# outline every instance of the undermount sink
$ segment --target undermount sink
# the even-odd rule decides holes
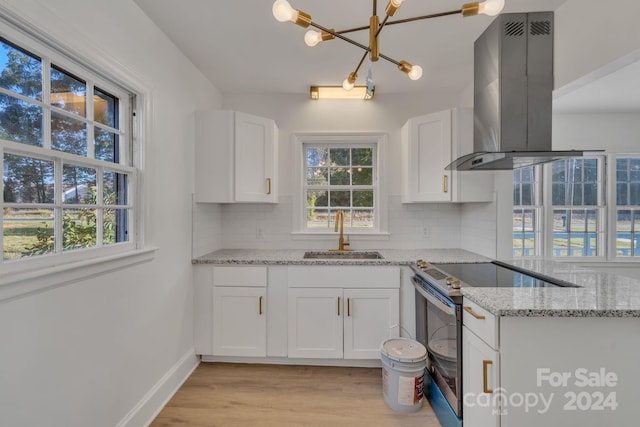
[[[367,260],[384,259],[382,255],[379,252],[371,251],[306,251],[303,257],[305,259],[360,259]]]

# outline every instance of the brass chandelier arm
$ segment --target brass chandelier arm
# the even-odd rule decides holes
[[[398,20],[386,22],[387,27],[389,25],[399,24],[403,23],[440,17],[445,16],[453,15],[463,13],[462,9],[452,11],[426,15]],[[368,30],[370,26],[364,26],[358,27],[337,31],[335,32],[339,34],[344,34],[357,31]]]
[[[340,34],[330,29],[311,21],[310,25],[324,32],[328,33],[332,35],[356,46],[364,50],[368,53],[371,49],[369,47],[362,44]],[[400,65],[400,62],[393,59],[379,52],[379,57],[380,57],[398,66]]]

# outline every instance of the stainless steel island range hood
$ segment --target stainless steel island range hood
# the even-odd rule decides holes
[[[553,12],[533,12],[500,14],[476,41],[474,47],[474,153],[460,157],[447,166],[446,170],[507,170],[568,157],[578,157],[583,155],[582,151],[551,151],[553,68]]]

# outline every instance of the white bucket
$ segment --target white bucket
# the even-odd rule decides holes
[[[423,405],[424,389],[424,379],[425,361],[427,357],[427,349],[420,343],[411,339],[401,338],[394,338],[383,341],[381,351],[383,391],[384,401],[389,407],[398,412],[409,413],[419,411]]]

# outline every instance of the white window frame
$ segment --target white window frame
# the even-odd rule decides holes
[[[113,168],[115,164],[88,158],[82,158],[55,151],[52,157],[64,159],[68,156],[73,158],[71,163],[82,166],[101,167],[113,171],[126,170],[130,177],[128,201],[132,208],[129,220],[129,241],[119,244],[4,262],[0,264],[3,273],[0,279],[0,300],[10,298],[89,277],[129,265],[152,259],[154,247],[145,247],[144,230],[144,207],[142,195],[142,178],[145,136],[149,133],[147,117],[150,113],[151,99],[151,87],[99,47],[84,39],[79,43],[73,29],[54,25],[44,28],[28,21],[9,7],[0,5],[0,35],[20,47],[61,67],[66,71],[77,75],[121,100],[119,108],[121,127],[130,138],[127,149],[122,151],[127,157],[124,165],[122,159],[117,169]],[[2,150],[7,149],[13,153],[35,154],[38,158],[53,154],[44,148],[3,141]],[[43,124],[47,133],[49,116],[43,114]],[[58,40],[72,40],[74,47]],[[43,88],[43,96],[49,96],[46,84]]]
[[[292,235],[294,239],[318,238],[328,240],[336,237],[333,229],[312,230],[306,228],[306,218],[307,212],[305,188],[305,167],[306,163],[304,145],[333,145],[344,144],[349,147],[366,144],[375,147],[374,184],[374,216],[375,226],[371,229],[357,229],[345,228],[345,234],[356,236],[360,239],[382,239],[387,240],[389,235],[388,230],[387,198],[385,166],[387,155],[387,135],[380,133],[293,133],[292,140],[294,148],[294,160],[296,167],[293,203],[293,226]]]
[[[597,204],[593,206],[581,205],[580,208],[589,209],[593,209],[597,211],[597,240],[598,244],[595,256],[555,256],[553,248],[553,215],[554,205],[552,203],[552,162],[543,165],[544,172],[543,183],[543,207],[544,223],[547,225],[544,230],[544,253],[546,258],[555,260],[588,261],[601,261],[606,259],[607,233],[606,211],[607,199],[607,194],[611,194],[607,190],[607,184],[604,178],[607,168],[606,156],[602,155],[585,155],[580,159],[596,159],[598,162],[598,167],[597,180],[600,184],[597,196]],[[578,209],[578,206],[555,206],[558,209]]]
[[[631,158],[640,159],[640,153],[616,153],[608,156],[609,166],[607,173],[609,192],[610,196],[607,211],[608,216],[610,220],[608,224],[607,232],[609,236],[607,247],[610,260],[623,263],[636,263],[640,262],[640,256],[621,256],[617,255],[617,249],[616,245],[617,235],[616,229],[617,223],[617,212],[619,208],[617,204],[617,160],[620,158],[624,159]],[[631,209],[636,211],[640,210],[640,206]],[[622,209],[627,208],[624,205]]]
[[[535,214],[535,220],[533,224],[534,242],[534,254],[525,256],[525,254],[516,258],[539,258],[542,256],[544,249],[544,225],[545,221],[544,214],[544,207],[542,203],[543,199],[544,177],[542,164],[532,165],[534,177],[533,197],[535,203],[532,205],[514,205],[512,211],[512,219],[515,209],[523,210],[524,209],[533,210]],[[512,245],[511,252],[513,255],[514,249]],[[511,234],[513,237],[513,228]]]

